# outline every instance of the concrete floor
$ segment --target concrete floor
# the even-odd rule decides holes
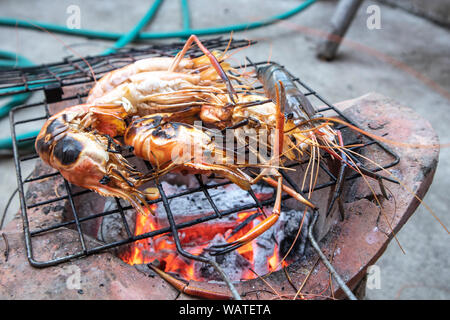
[[[321,1],[304,12],[278,24],[234,35],[238,38],[258,39],[258,44],[237,55],[237,59],[247,55],[255,60],[271,59],[281,63],[332,102],[336,102],[360,96],[371,91],[382,93],[414,109],[433,125],[443,143],[450,143],[450,116],[448,112],[450,89],[450,35],[449,30],[400,10],[369,1],[363,3],[340,49],[338,58],[331,63],[321,62],[315,58],[315,49],[320,37],[316,31],[325,31],[335,5],[335,1]],[[367,290],[367,299],[450,299],[450,252],[448,244],[448,234],[424,208],[420,207],[397,236],[406,252],[405,256],[394,241],[377,263],[381,271],[381,289]],[[57,1],[0,1],[2,16],[41,21],[65,25],[67,17],[66,8],[73,3],[81,8],[81,28],[122,32],[129,30],[140,18],[148,8],[147,2],[137,0],[100,2],[73,0]],[[55,62],[72,53],[62,45],[61,40],[81,54],[97,54],[109,46],[109,42],[57,35],[58,40],[46,33],[35,32],[23,29],[0,28],[1,49],[15,51],[26,56],[36,63]],[[190,1],[192,28],[198,28],[225,25],[264,18],[291,9],[300,2],[292,0],[268,1],[217,1],[198,0]],[[448,191],[450,187],[450,154],[447,147],[441,150],[439,166],[434,181],[425,199],[446,226],[450,226]],[[176,30],[182,27],[179,1],[165,1],[148,31],[161,31]],[[0,185],[0,209],[3,209],[9,196],[16,186],[16,180],[12,158],[4,154],[0,159],[0,174],[5,182]],[[369,30],[366,26],[366,7],[375,3],[381,7],[381,30]],[[6,119],[2,119],[0,137],[9,135],[9,125]],[[16,197],[9,211],[8,220],[18,208],[18,201]]]

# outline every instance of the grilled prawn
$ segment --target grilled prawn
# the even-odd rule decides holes
[[[164,112],[173,112],[191,106],[201,105],[215,94],[228,93],[232,101],[234,92],[226,71],[231,69],[230,65],[224,61],[228,55],[218,52],[209,52],[201,43],[196,36],[191,36],[180,53],[175,57],[164,57],[144,59],[109,73],[100,79],[90,91],[87,102],[99,104],[121,103],[126,104],[127,110],[131,113],[142,115],[143,113],[148,114]],[[191,59],[183,57],[194,41],[205,54],[197,58]]]
[[[237,94],[236,104],[233,105],[228,102],[228,97],[224,95],[217,95],[215,100],[219,99],[222,103],[207,105],[202,105],[200,113],[200,119],[206,123],[223,130],[228,128],[233,130],[237,139],[250,138],[259,141],[259,133],[264,134],[271,134],[275,131],[277,118],[276,114],[276,104],[269,98],[260,94],[242,94]],[[324,124],[314,127],[305,119],[301,124],[290,116],[286,116],[284,123],[284,147],[282,154],[291,160],[299,159],[305,151],[317,143],[315,138],[329,142],[334,141],[335,133],[329,126]],[[246,133],[253,129],[256,133],[255,137],[249,137]],[[296,150],[300,154],[295,154]]]
[[[120,110],[113,106],[109,108],[85,104],[71,107],[64,110],[49,118],[36,138],[35,147],[37,152],[43,161],[59,171],[64,178],[72,184],[92,190],[103,196],[119,197],[128,201],[137,211],[144,213],[145,211],[141,202],[145,205],[143,195],[137,188],[141,183],[140,179],[141,174],[132,167],[121,154],[110,148],[116,143],[108,134],[115,135],[124,131],[124,124],[119,121]]]
[[[148,161],[157,168],[156,175],[160,175],[166,172],[171,171],[186,173],[200,174],[213,172],[228,179],[236,184],[243,189],[248,190],[251,184],[251,178],[232,163],[232,159],[229,159],[224,151],[216,146],[211,136],[206,132],[189,124],[182,122],[176,122],[176,117],[180,117],[180,114],[156,114],[147,116],[134,120],[127,129],[124,136],[125,143],[133,147],[135,155]]]
[[[257,77],[263,85],[266,94],[273,99],[276,93],[273,88],[276,83],[282,83],[286,88],[285,101],[286,107],[286,111],[292,119],[295,126],[291,129],[285,131],[288,133],[293,130],[293,132],[299,128],[308,130],[308,128],[322,128],[319,130],[311,130],[314,134],[314,138],[317,142],[315,147],[323,149],[331,155],[331,161],[334,166],[338,168],[335,173],[337,177],[335,188],[328,207],[326,215],[329,215],[336,201],[341,201],[341,195],[345,180],[346,172],[350,169],[363,175],[376,179],[379,182],[380,190],[387,199],[387,194],[383,183],[383,179],[395,183],[399,183],[396,180],[380,175],[368,169],[357,161],[351,158],[351,154],[346,151],[343,139],[339,130],[333,130],[326,122],[324,123],[325,118],[316,111],[307,98],[298,88],[288,73],[280,66],[273,64],[268,66],[256,68]],[[340,203],[341,216],[344,216],[342,203]],[[332,134],[323,134],[327,132]],[[320,153],[317,150],[316,154]]]

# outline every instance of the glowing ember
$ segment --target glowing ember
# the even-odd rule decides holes
[[[281,265],[279,262],[280,262],[279,254],[278,245],[275,245],[273,256],[268,259],[269,269],[270,272],[276,271],[280,269]]]
[[[137,241],[132,244],[131,250],[122,255],[121,259],[128,264],[132,265],[141,264],[148,264],[158,259],[159,265],[165,272],[175,273],[187,280],[205,281],[202,277],[196,274],[195,261],[186,259],[178,254],[176,250],[176,246],[171,236],[165,234]],[[197,255],[201,253],[211,244],[211,240],[218,234],[222,234],[225,239],[230,235],[233,230],[249,217],[258,211],[254,210],[237,213],[237,220],[225,222],[220,221],[206,226],[201,224],[196,225],[183,229],[179,231],[181,241],[185,250],[193,254]],[[162,228],[158,224],[154,216],[150,214],[144,215],[138,214],[136,218],[135,235],[140,235]],[[254,252],[256,244],[256,240],[236,250],[238,254],[246,259],[253,270],[255,262]],[[267,261],[267,270],[270,272],[278,270],[286,264],[281,265],[278,249],[278,245],[275,245],[273,254]],[[263,220],[264,216],[258,216],[226,241],[232,242],[249,231],[254,226]],[[257,277],[250,269],[242,271],[241,280],[247,280]],[[152,209],[156,211],[157,205],[153,204]]]

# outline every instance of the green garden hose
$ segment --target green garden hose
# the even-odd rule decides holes
[[[244,31],[269,25],[288,18],[302,11],[318,0],[306,0],[296,7],[292,9],[277,15],[258,21],[238,24],[220,27],[199,29],[187,29],[179,31],[144,33],[140,33],[136,36],[136,40],[164,39],[169,38],[180,38],[189,37],[192,33],[198,36],[213,35],[233,32]],[[118,41],[124,34],[102,31],[98,31],[82,29],[71,29],[62,26],[34,21],[26,21],[12,18],[0,17],[0,25],[14,27],[28,28],[42,31],[41,28],[52,32],[98,39]],[[183,17],[186,17],[187,5],[182,6],[183,13]]]
[[[0,68],[27,67],[33,65],[33,63],[24,57],[13,53],[4,51],[0,51]],[[12,108],[16,106],[24,104],[31,96],[31,92],[22,93],[13,95],[10,100],[0,107],[0,118],[3,118],[7,116]],[[12,149],[12,141],[10,137],[0,139],[0,149]],[[36,132],[31,132],[19,137],[21,139],[31,137],[37,134]]]
[[[154,16],[163,0],[156,0],[147,12],[145,16],[133,27],[131,31],[119,38],[115,44],[110,48],[103,52],[102,54],[105,55],[111,54],[115,52],[119,49],[125,46],[136,39],[141,31],[150,21]]]
[[[33,63],[24,57],[13,53],[4,51],[0,51],[0,68],[26,67],[34,65]],[[0,118],[5,117],[13,107],[22,104],[30,97],[31,93],[24,93],[18,94],[13,96],[9,102],[0,107]]]

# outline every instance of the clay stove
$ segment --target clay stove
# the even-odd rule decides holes
[[[22,209],[23,229],[14,220],[6,230],[10,233],[9,259],[4,264],[20,263],[26,256],[30,265],[40,268],[73,264],[82,265],[86,276],[99,277],[87,271],[94,266],[106,272],[113,269],[118,275],[125,270],[137,270],[132,265],[144,265],[158,259],[171,272],[199,286],[221,292],[227,291],[227,287],[207,266],[183,259],[173,250],[174,240],[169,236],[175,232],[182,241],[180,245],[191,254],[207,253],[207,245],[223,241],[240,227],[242,232],[269,210],[274,201],[271,187],[261,185],[245,195],[227,182],[200,176],[192,176],[181,182],[170,176],[156,184],[161,197],[150,201],[158,213],[154,220],[142,221],[127,204],[119,200],[102,198],[91,192],[70,185],[56,172],[39,161],[31,177],[22,177],[22,163],[38,158],[35,154],[20,155],[18,145],[27,141],[17,141],[14,147]],[[278,296],[309,298],[323,298],[325,289],[330,290],[329,297],[339,297],[342,293],[307,245],[306,234],[310,218],[296,202],[284,194],[283,211],[284,215],[277,226],[260,239],[238,251],[215,259],[224,266],[229,265],[230,275],[243,297],[251,299]],[[379,211],[363,182],[354,175],[349,175],[345,208],[348,213],[341,223],[336,209],[326,220],[324,212],[336,179],[327,167],[322,165],[320,177],[312,199],[321,209],[314,233],[317,240],[321,241],[323,250],[352,289],[363,279],[365,269],[380,255],[393,235],[417,206],[412,197],[405,195],[396,186],[390,187],[392,194],[401,194],[404,200],[400,205],[404,212],[398,217],[392,198],[384,201],[386,216],[380,217]],[[369,96],[343,104],[348,107],[345,113],[329,103],[299,80],[292,77],[310,99],[317,99],[325,105],[318,112],[340,117],[350,123],[354,123],[349,117],[356,118],[356,122],[366,130],[368,121],[384,121],[375,134],[392,133],[394,127],[397,137],[403,134],[390,115],[400,112],[393,107],[387,108],[392,102],[381,96]],[[62,107],[82,102],[90,84],[52,87],[45,91],[47,98],[45,102],[16,108],[11,117],[12,134],[15,138],[19,125],[42,120]],[[347,132],[348,144],[360,143],[356,149],[386,168],[397,165],[392,172],[402,178],[416,178],[418,194],[425,193],[432,179],[437,151],[427,159],[429,170],[425,175],[420,171],[406,170],[408,162],[398,165],[399,157],[387,147],[370,139],[355,136]],[[126,283],[134,288],[134,294],[156,298],[170,298],[173,294],[159,295],[146,291],[140,283],[130,283],[129,279],[121,279],[121,284]],[[301,175],[304,170],[300,168],[295,172],[283,172],[286,181],[298,192],[306,192],[294,181],[302,181],[296,174]],[[27,107],[45,112],[42,116],[19,120],[16,116]],[[282,264],[280,258],[292,244],[302,220],[304,224],[291,256]],[[164,287],[165,292],[173,292],[171,287],[137,272],[134,276]],[[361,243],[368,243],[358,261],[350,249]],[[21,248],[16,233],[23,230],[26,251]],[[268,273],[272,285],[271,289],[257,277]],[[236,192],[232,198],[218,204],[216,198]],[[384,110],[377,108],[377,104],[371,105],[377,99],[386,101]],[[371,111],[377,117],[361,118],[360,108],[370,108],[363,111],[366,117]],[[295,288],[298,292],[286,294],[287,288]],[[40,271],[32,268],[31,275]],[[147,164],[140,162],[144,170]],[[114,281],[107,283],[113,286]]]

